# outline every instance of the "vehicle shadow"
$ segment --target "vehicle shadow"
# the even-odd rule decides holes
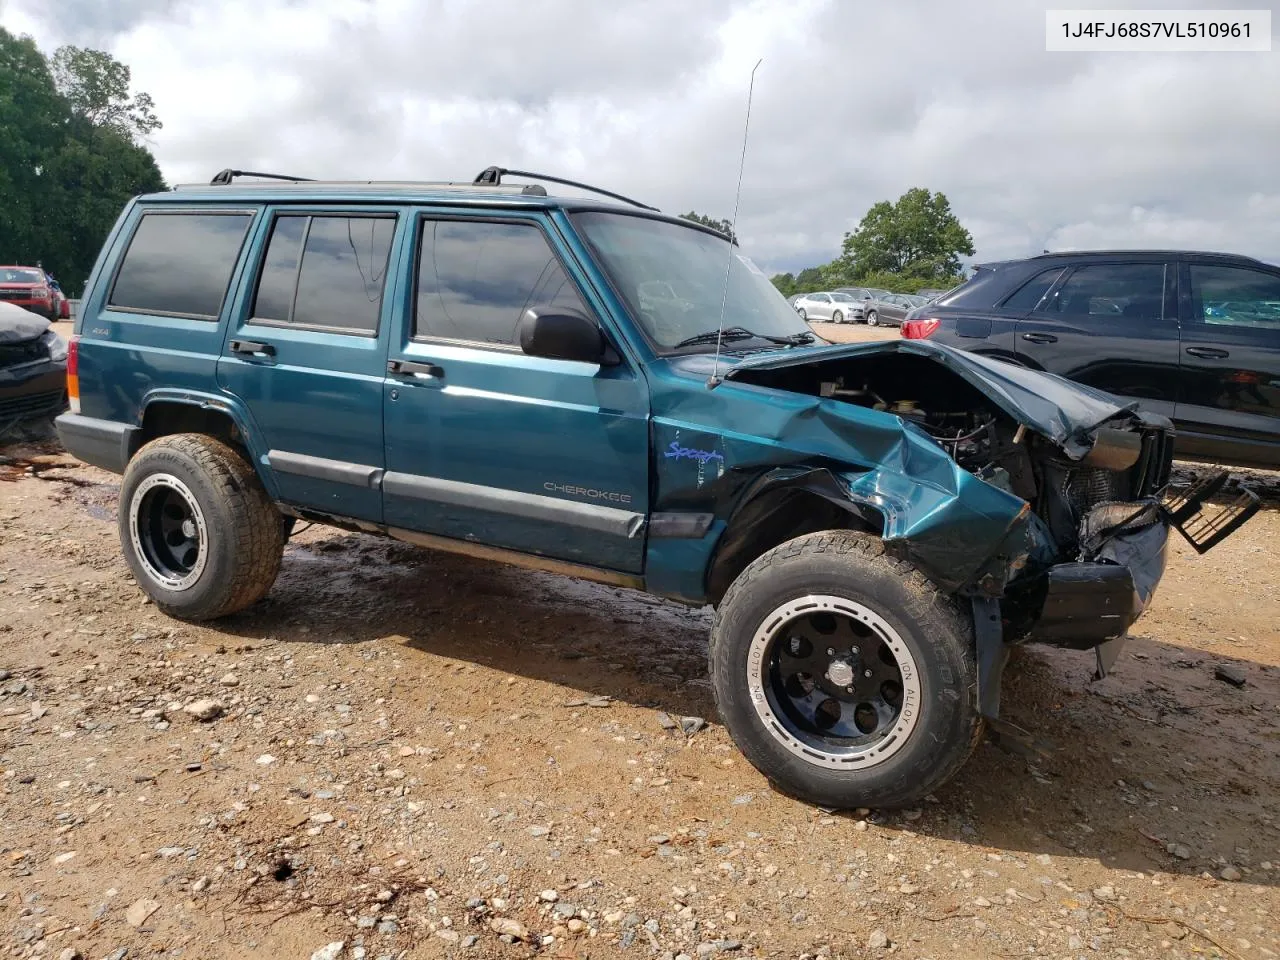
[[[1004,856],[1091,858],[1109,867],[1136,871],[1198,874],[1234,865],[1249,883],[1280,884],[1280,872],[1258,868],[1274,847],[1280,816],[1280,760],[1275,751],[1280,670],[1268,664],[1217,655],[1139,635],[1132,640],[1114,674],[1091,682],[1092,654],[1035,647],[1019,651],[1006,676],[1004,718],[1052,745],[1046,754],[1025,756],[985,741],[959,776],[918,811],[873,813],[872,818],[892,828],[1003,852]],[[290,642],[355,644],[391,638],[426,655],[457,660],[567,687],[566,700],[604,697],[677,716],[716,717],[707,677],[706,644],[711,612],[689,609],[630,591],[443,554],[356,534],[310,531],[289,545],[281,578],[267,600],[217,626],[228,634]],[[1235,666],[1246,680],[1241,688],[1214,677],[1220,666]]]

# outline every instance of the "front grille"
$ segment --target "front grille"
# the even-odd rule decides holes
[[[37,339],[11,343],[0,343],[0,368],[4,368],[47,359],[49,355],[47,347],[44,343]]]
[[[0,300],[27,300],[31,299],[32,290],[28,289],[0,289]]]
[[[38,393],[12,398],[0,397],[0,424],[16,419],[24,419],[50,415],[61,411],[66,403],[66,391],[59,390]]]
[[[1081,516],[1091,507],[1096,504],[1121,498],[1120,484],[1124,475],[1115,471],[1099,468],[1083,467],[1070,471],[1065,487],[1066,498]]]

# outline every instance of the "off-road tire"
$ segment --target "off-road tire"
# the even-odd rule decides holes
[[[242,610],[262,598],[274,583],[281,565],[285,533],[281,517],[251,465],[235,449],[214,438],[199,434],[172,434],[155,439],[142,447],[129,463],[122,482],[118,509],[118,526],[123,553],[139,585],[162,612],[179,619],[193,621],[210,620]],[[192,496],[204,520],[206,559],[197,577],[183,589],[167,589],[139,558],[133,535],[135,493],[150,477],[167,476],[178,479]]]
[[[759,557],[732,583],[717,610],[710,641],[710,675],[720,716],[746,758],[782,791],[815,805],[832,808],[891,808],[913,804],[951,779],[964,764],[981,738],[972,619],[962,608],[908,563],[889,555],[879,538],[853,531],[824,531],[790,540]],[[873,611],[895,630],[914,660],[922,692],[916,724],[897,751],[861,770],[835,769],[806,760],[787,747],[759,716],[748,687],[748,658],[754,637],[766,619],[786,603],[812,594],[843,597]]]

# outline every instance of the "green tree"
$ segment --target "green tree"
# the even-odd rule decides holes
[[[0,27],[0,207],[0,262],[43,265],[71,296],[78,295],[109,230],[127,201],[136,194],[164,189],[164,182],[151,154],[134,139],[158,128],[148,96],[128,94],[128,69],[99,51],[79,51],[87,56],[65,57],[79,79],[70,96],[59,91],[54,70],[29,37],[17,37]]]
[[[824,284],[823,275],[821,269],[817,267],[809,267],[801,271],[796,277],[795,285],[796,291],[806,293],[821,290]]]
[[[849,277],[859,281],[871,273],[880,272],[895,274],[923,283],[934,281],[940,284],[960,273],[960,255],[972,256],[974,252],[972,237],[952,212],[948,200],[943,193],[917,187],[907,191],[895,202],[882,201],[872,206],[855,230],[845,235],[840,261]]]
[[[694,222],[718,231],[727,236],[736,243],[737,239],[732,224],[729,220],[713,218],[696,212],[691,211],[680,215],[680,218]]]
[[[129,67],[119,62],[106,52],[67,45],[59,48],[52,57],[50,67],[57,90],[66,100],[73,114],[100,128],[112,129],[135,141],[145,137],[162,127],[160,120],[155,116],[153,99],[146,92],[130,93],[131,72]]]
[[[785,272],[774,275],[770,278],[771,282],[775,287],[785,298],[797,293],[795,276],[789,272]]]

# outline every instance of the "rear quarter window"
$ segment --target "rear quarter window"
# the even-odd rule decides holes
[[[108,301],[108,308],[133,312],[179,316],[213,320],[219,315],[252,215],[246,211],[224,213],[148,212],[140,218],[120,265]]]

